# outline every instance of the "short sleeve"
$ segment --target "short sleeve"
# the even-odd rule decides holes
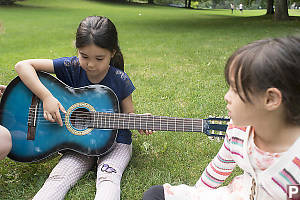
[[[128,75],[124,72],[120,71],[121,72],[120,77],[122,80],[122,86],[123,88],[121,92],[120,99],[122,100],[129,96],[135,89],[134,85],[133,84]]]
[[[73,57],[64,57],[56,59],[53,60],[54,69],[55,75],[56,73],[57,78],[64,82],[66,84],[72,87],[81,87],[86,85],[88,83],[82,83],[86,78],[85,79],[85,74],[80,66],[78,58],[75,56]]]
[[[114,91],[118,98],[119,102],[120,102],[130,95],[135,89],[135,88],[132,82],[129,77],[125,72],[113,67],[110,67],[109,71],[105,78],[99,83],[101,84],[109,87]]]

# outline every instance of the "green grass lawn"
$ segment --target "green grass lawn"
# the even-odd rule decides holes
[[[109,17],[115,24],[118,30],[120,44],[125,60],[125,69],[133,81],[137,89],[133,95],[136,113],[150,113],[158,115],[182,117],[205,118],[210,115],[221,116],[226,116],[225,104],[223,97],[227,89],[224,78],[223,71],[226,60],[236,49],[252,41],[268,37],[284,36],[291,34],[299,34],[300,21],[296,17],[292,20],[284,22],[275,22],[268,17],[263,16],[266,10],[245,10],[242,15],[237,10],[233,15],[230,10],[192,10],[158,6],[138,5],[120,5],[81,0],[27,0],[14,7],[0,7],[0,84],[8,84],[16,75],[14,64],[20,60],[32,58],[55,58],[75,55],[76,51],[73,46],[76,28],[81,19],[90,15],[101,15]],[[133,157],[122,179],[122,200],[140,200],[143,192],[152,185],[165,183],[178,184],[184,183],[192,185],[197,181],[205,167],[218,151],[221,142],[209,140],[203,133],[159,132],[147,137],[139,135],[137,131],[133,131]],[[17,163],[7,158],[0,162],[0,199],[31,199],[44,182],[59,158],[37,164]],[[93,199],[95,194],[95,171],[90,171],[69,192],[66,199]],[[300,10],[291,10],[289,15],[300,16]],[[239,169],[233,174],[240,174]]]

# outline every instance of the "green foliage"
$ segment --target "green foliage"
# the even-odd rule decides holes
[[[227,89],[223,74],[224,66],[228,57],[238,48],[252,41],[268,37],[282,36],[299,33],[300,21],[275,22],[270,18],[263,16],[266,10],[245,10],[243,14],[236,12],[232,15],[230,10],[193,10],[159,6],[115,4],[82,0],[29,0],[22,2],[17,2],[18,6],[10,7],[0,7],[0,84],[8,84],[16,75],[14,65],[20,60],[32,58],[55,58],[75,55],[74,42],[76,29],[80,20],[89,15],[103,15],[109,17],[115,24],[118,30],[120,44],[125,60],[125,70],[129,75],[136,87],[133,97],[136,113],[150,113],[157,115],[180,117],[207,118],[209,115],[226,116],[225,104],[223,97]],[[178,184],[184,183],[191,185],[195,183],[210,160],[214,157],[222,143],[216,140],[212,141],[202,133],[157,132],[148,137],[139,135],[137,131],[133,131],[133,157],[122,178],[122,200],[140,200],[143,192],[152,185],[165,183]],[[41,187],[59,158],[42,163],[34,164],[17,163],[7,158],[0,162],[0,199],[10,200],[19,199],[31,199]],[[66,200],[93,199],[95,194],[95,171],[90,171],[74,186],[66,196]],[[299,10],[289,10],[291,16],[300,16]],[[232,176],[240,174],[241,170],[237,169]],[[225,184],[231,181],[231,176]]]

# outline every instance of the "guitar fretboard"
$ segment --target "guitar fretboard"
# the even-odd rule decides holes
[[[192,132],[203,132],[203,119],[184,118],[180,118],[161,116],[146,115],[132,114],[116,113],[112,113],[92,112],[91,115],[91,119],[90,128],[109,129],[123,129],[140,130],[169,131]]]

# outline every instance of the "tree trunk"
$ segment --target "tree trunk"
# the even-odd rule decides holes
[[[274,4],[274,0],[267,0],[267,11],[266,15],[273,15],[274,13],[274,6],[273,8]]]
[[[154,0],[148,0],[148,4],[154,4]]]
[[[188,5],[187,1],[189,0],[185,0],[185,5],[186,9],[188,6],[187,3]]]
[[[188,0],[188,8],[191,8],[191,0]]]
[[[275,6],[276,4],[275,11],[275,20],[288,20],[289,18],[288,11],[287,0],[275,0]]]

